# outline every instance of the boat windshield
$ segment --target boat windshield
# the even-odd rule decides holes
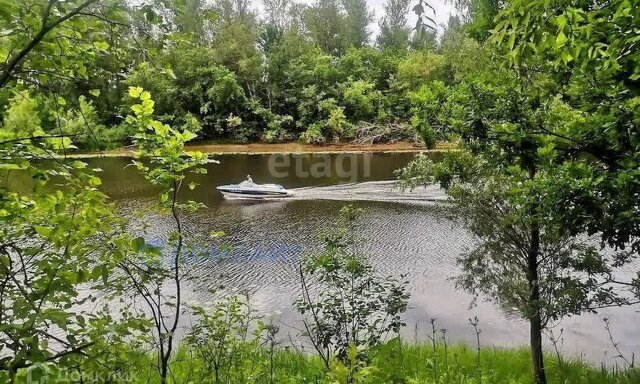
[[[253,182],[254,181],[245,180],[239,184],[239,186],[246,187],[254,187],[258,185]]]

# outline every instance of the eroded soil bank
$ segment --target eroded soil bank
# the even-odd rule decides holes
[[[444,142],[438,143],[434,149],[430,149],[412,142],[405,142],[362,144],[343,143],[337,144],[315,145],[298,143],[294,142],[290,143],[276,143],[272,144],[262,143],[238,144],[225,144],[201,142],[187,145],[187,150],[195,151],[199,151],[210,154],[285,154],[312,153],[377,153],[400,152],[441,151],[452,148],[453,144]],[[76,153],[69,156],[74,157],[85,158],[100,157],[128,157],[132,156],[136,149],[132,147],[96,152]]]

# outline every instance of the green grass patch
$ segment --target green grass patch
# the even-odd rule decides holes
[[[464,344],[451,345],[437,344],[435,350],[431,344],[416,345],[392,341],[372,352],[370,361],[359,368],[367,373],[360,383],[380,384],[384,383],[485,384],[532,384],[529,352],[527,348],[482,348],[479,357],[476,349]],[[216,370],[209,367],[192,352],[185,349],[180,350],[173,360],[170,378],[172,383],[284,383],[288,384],[311,383],[341,383],[336,374],[338,368],[327,370],[320,359],[312,354],[280,347],[271,354],[267,348],[240,351]],[[560,361],[549,354],[546,358],[546,370],[549,383],[576,384],[601,384],[610,383],[623,384],[640,383],[640,369],[606,370],[580,360],[570,359]],[[139,359],[130,377],[134,383],[158,382],[157,374],[153,369],[153,359],[147,355]]]

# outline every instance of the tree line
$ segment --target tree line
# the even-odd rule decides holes
[[[161,121],[196,132],[201,137],[243,142],[252,141],[272,142],[298,140],[313,143],[354,139],[362,121],[382,128],[391,124],[402,124],[403,137],[410,137],[416,132],[409,125],[412,105],[407,93],[416,84],[430,77],[435,63],[442,59],[429,7],[418,4],[412,12],[410,0],[390,0],[384,5],[385,15],[376,21],[365,0],[319,0],[309,5],[286,0],[268,0],[264,2],[264,11],[260,17],[247,0],[186,0],[173,2],[157,0],[140,3],[118,2],[89,2],[83,9],[68,12],[69,19],[46,22],[59,12],[59,3],[47,10],[30,3],[9,3],[4,18],[8,33],[1,37],[7,62],[2,69],[2,83],[23,91],[19,95],[5,90],[0,97],[7,106],[0,113],[5,126],[24,125],[47,132],[58,128],[76,137],[75,144],[88,148],[102,148],[130,144],[130,132],[123,120],[127,112],[123,107],[129,86],[141,86],[153,93]],[[426,15],[419,25],[412,26],[406,21],[410,12]],[[34,85],[48,89],[55,97],[31,94],[28,90]],[[67,101],[77,104],[77,112],[67,112],[65,106]],[[373,37],[372,23],[379,23],[380,33]],[[92,133],[84,132],[81,125],[91,125]]]

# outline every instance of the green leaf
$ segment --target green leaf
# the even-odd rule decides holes
[[[129,87],[129,91],[128,92],[130,97],[135,98],[139,98],[142,92],[143,92],[143,88],[139,87]]]
[[[142,237],[137,237],[132,240],[132,246],[134,250],[134,251],[138,252],[142,250],[144,248],[145,242],[144,238]]]
[[[562,31],[567,22],[567,18],[565,15],[561,15],[556,18],[556,23],[558,26],[558,30]]]
[[[150,92],[146,91],[143,91],[140,96],[140,100],[144,101],[149,100],[151,99],[151,95]]]
[[[557,35],[555,43],[557,47],[561,47],[565,45],[568,40],[567,36],[562,31]]]
[[[0,163],[0,170],[12,170],[23,169],[26,167],[21,166],[21,165],[13,163]]]
[[[89,181],[89,184],[92,186],[100,186],[102,183],[100,178],[95,176],[92,176]]]
[[[95,97],[98,97],[100,95],[101,91],[98,89],[92,89],[88,92]]]
[[[95,42],[93,43],[94,47],[100,51],[104,51],[108,50],[110,46],[107,42],[102,41],[100,42]]]
[[[145,113],[150,115],[151,114],[153,113],[154,101],[149,99],[145,99],[147,100],[143,100],[141,105],[142,105],[143,108]],[[143,95],[140,97],[144,96],[144,92]]]

